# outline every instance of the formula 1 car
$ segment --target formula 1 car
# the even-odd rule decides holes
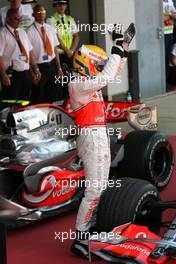
[[[1,111],[0,161],[0,194],[4,204],[9,201],[21,208],[15,223],[27,223],[54,215],[73,208],[78,205],[83,194],[84,190],[84,169],[81,160],[77,157],[76,144],[77,128],[75,127],[73,119],[69,113],[62,108],[54,104],[40,104],[13,110],[12,112],[7,109]],[[133,127],[145,128],[145,130],[139,130],[131,132],[123,138],[121,131],[116,128],[109,129],[109,133],[111,140],[111,150],[112,160],[111,165],[110,178],[117,179],[120,177],[131,177],[148,180],[160,189],[165,187],[172,176],[174,164],[174,157],[172,147],[166,136],[154,130],[146,130],[146,127],[153,128],[152,117],[152,109],[142,106],[140,109],[133,108],[129,114],[133,116],[130,121]],[[136,120],[139,121],[137,126]]]
[[[97,231],[91,237],[89,241],[89,258],[90,262],[94,260],[95,256],[107,261],[105,262],[124,264],[176,264],[176,218],[171,222],[162,222],[161,220],[162,212],[169,208],[176,209],[176,201],[160,201],[160,196],[155,186],[143,180],[127,178],[123,178],[121,181],[121,188],[107,188],[101,197],[97,214]],[[157,234],[157,232],[161,226],[168,227],[167,231],[161,236]]]

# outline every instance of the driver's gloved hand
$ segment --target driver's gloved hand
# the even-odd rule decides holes
[[[124,43],[127,43],[129,45],[134,37],[136,33],[136,31],[134,23],[131,23],[124,33]]]
[[[124,38],[123,33],[123,28],[122,24],[114,24],[114,28],[112,32],[112,36],[113,46],[115,46],[119,48],[122,48],[122,46]]]
[[[136,31],[134,23],[130,23],[130,24],[124,33],[123,32],[123,28],[122,24],[114,24],[114,28],[113,29],[110,33],[112,37],[113,45],[111,53],[114,54],[116,54],[122,57],[127,57],[128,55],[128,49],[129,45],[134,37],[136,33]]]
[[[114,24],[114,27],[111,32],[109,32],[111,36],[113,44],[113,46],[111,52],[112,54],[116,54],[120,56],[121,57],[123,57],[123,43],[124,39],[123,32],[123,28],[122,24]]]

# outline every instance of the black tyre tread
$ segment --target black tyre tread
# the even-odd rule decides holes
[[[158,193],[156,200],[159,199],[159,194],[155,186],[148,182],[144,180],[140,180],[132,178],[121,178],[122,186],[119,188],[115,187],[111,188],[107,188],[102,195],[98,206],[97,215],[97,219],[96,228],[99,232],[103,231],[107,232],[111,231],[114,227],[128,222],[132,222],[134,219],[134,213],[135,205],[137,206],[138,201],[142,195],[149,190],[152,190]]]
[[[107,188],[103,193],[100,199],[99,205],[98,206],[98,210],[100,211],[104,211],[104,217],[102,217],[101,221],[102,225],[106,225],[106,219],[110,218],[109,219],[109,224],[112,224],[114,212],[113,211],[109,211],[109,207],[115,208],[114,207],[120,200],[120,205],[122,201],[123,203],[123,192],[126,192],[126,186],[127,188],[131,181],[132,182],[134,181],[131,179],[123,178],[121,187],[117,189],[117,187],[111,188]],[[128,181],[128,185],[124,184]],[[97,221],[99,220],[97,214]],[[105,207],[108,210],[104,210]],[[121,194],[122,192],[122,196]],[[108,196],[108,200],[107,198]]]
[[[154,131],[141,131],[133,131],[127,135],[124,141],[124,145],[125,157],[123,163],[124,163],[123,167],[121,171],[121,174],[125,173],[125,176],[128,177],[130,172],[130,177],[136,177],[137,174],[137,178],[142,178],[143,173],[143,169],[145,165],[145,160],[143,157],[144,148],[147,149],[149,148],[148,144],[149,140],[153,137],[159,136],[161,135]],[[133,139],[137,137],[137,147],[136,144],[136,140]],[[129,165],[130,166],[130,170],[128,170]],[[146,180],[149,180],[147,176]],[[135,162],[135,166],[134,167],[134,162]],[[123,175],[119,175],[120,177]]]
[[[131,213],[132,207],[130,209],[130,206],[128,212],[125,207],[126,206],[121,205],[121,209],[120,212],[121,210],[119,221],[121,223],[128,222],[130,218],[132,220],[131,218],[132,212]],[[133,182],[129,187],[131,188],[129,188],[127,193],[131,193],[132,188],[133,190],[134,195],[139,189],[140,191],[141,184],[142,186],[141,182],[137,182],[134,187],[133,183],[134,184]],[[135,201],[136,203],[136,199],[135,196],[132,196],[131,199],[131,203],[132,205]]]
[[[152,146],[159,140],[163,140],[164,138],[165,144],[169,146],[169,152],[171,156],[170,159],[170,163],[169,165],[171,170],[169,172],[168,177],[163,186],[160,182],[157,182],[156,185],[158,187],[165,187],[168,183],[172,175],[173,166],[174,160],[174,156],[172,147],[168,140],[166,136],[156,131],[133,131],[126,136],[124,140],[124,158],[118,165],[117,171],[118,175],[118,177],[129,177],[148,180],[154,184],[155,184],[155,180],[152,176],[149,170],[149,166],[148,165],[151,160],[149,160],[149,153],[151,152]]]
[[[132,181],[127,184],[126,189],[125,187],[123,192],[122,190],[121,196],[117,203],[114,211],[117,212],[119,209],[119,215],[116,215],[116,217],[114,219],[120,223],[120,224],[126,222],[126,221],[128,222],[129,221],[129,217],[128,216],[129,210],[127,211],[124,205],[125,203],[125,199],[126,199],[128,194],[133,187],[134,189],[134,181]],[[138,186],[137,187],[138,189]]]
[[[128,179],[125,179],[122,184],[124,184],[124,188],[123,191],[119,190],[119,194],[118,203],[116,198],[117,192],[116,190],[117,188],[114,188],[113,193],[113,198],[112,203],[109,202],[109,206],[111,204],[111,207],[115,209],[114,210],[114,212],[112,209],[109,213],[108,215],[108,210],[107,212],[109,219],[112,222],[110,223],[112,226],[114,219],[115,216],[114,213],[115,210],[116,213],[116,209],[117,209],[119,205],[123,205],[124,200],[126,195],[126,193],[128,193],[129,188],[130,190],[131,185],[133,185],[133,179],[132,181]],[[110,195],[111,193],[111,188],[110,190]],[[128,184],[125,183],[128,181]],[[118,188],[121,189],[123,187]],[[107,209],[109,207],[108,205]],[[107,200],[108,202],[108,199]]]
[[[0,195],[1,195],[7,198],[11,198],[14,193],[18,187],[22,182],[23,181],[23,177],[19,177],[19,175],[21,172],[9,170],[5,170],[0,172]]]

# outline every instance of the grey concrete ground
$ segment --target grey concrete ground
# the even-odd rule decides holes
[[[163,95],[151,98],[145,100],[146,105],[157,105],[158,109],[158,130],[163,132],[167,134],[168,135],[176,135],[176,92],[170,92],[172,93],[167,93]],[[128,132],[132,130],[133,130],[127,123],[118,124],[118,127],[120,127],[124,130]]]

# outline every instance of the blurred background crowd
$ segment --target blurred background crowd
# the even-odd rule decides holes
[[[67,85],[61,81],[65,73],[65,68],[72,68],[72,60],[76,50],[79,46],[80,40],[78,28],[74,19],[69,13],[69,2],[66,0],[52,0],[51,3],[56,11],[50,16],[47,15],[46,7],[40,4],[35,0],[9,0],[6,5],[0,9],[0,73],[1,89],[1,99],[8,99],[29,100],[33,103],[52,102],[69,98]],[[163,27],[165,47],[165,63],[166,87],[168,91],[176,87],[176,0],[163,0]]]
[[[0,33],[0,70],[2,89],[1,99],[8,99],[29,100],[34,103],[51,102],[68,98],[68,92],[67,85],[62,83],[63,70],[64,64],[71,68],[73,55],[77,49],[79,42],[79,35],[74,18],[67,14],[68,2],[65,0],[54,0],[52,4],[56,11],[52,16],[47,18],[47,13],[45,7],[37,3],[37,1],[13,0],[9,0],[8,5],[1,8],[0,11],[1,26]]]

